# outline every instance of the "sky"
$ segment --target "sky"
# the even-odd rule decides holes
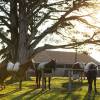
[[[100,52],[96,50],[92,51],[93,52],[89,55],[98,61],[100,62]]]

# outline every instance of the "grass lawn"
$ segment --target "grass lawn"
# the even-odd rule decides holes
[[[7,85],[5,90],[0,91],[0,100],[88,100],[88,96],[87,91],[88,87],[87,84],[87,80],[84,80],[82,84],[82,87],[76,80],[73,84],[72,87],[72,91],[70,94],[68,91],[68,79],[65,77],[54,77],[53,79],[52,77],[51,90],[48,90],[48,89],[44,91],[41,91],[41,89],[35,89],[35,78],[32,78],[32,81],[24,81],[23,83],[23,87],[21,91],[20,91],[16,88],[18,88],[18,82],[16,83]],[[97,86],[98,94],[95,95],[93,91],[92,93],[92,97],[91,95],[90,100],[100,100],[100,81],[98,78],[97,82]]]

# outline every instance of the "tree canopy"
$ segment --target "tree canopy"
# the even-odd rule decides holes
[[[94,12],[89,13],[90,8],[91,10],[95,8],[98,9],[99,4],[99,0],[4,0],[0,1],[0,2],[0,42],[2,46],[0,53],[5,60],[10,59],[14,61],[19,61],[22,63],[23,63],[28,59],[35,56],[37,53],[41,51],[46,49],[61,48],[73,48],[77,45],[81,45],[85,43],[91,43],[95,44],[100,42],[100,40],[94,37],[99,33],[98,29],[100,28],[87,21],[86,16],[90,16],[94,14]],[[77,32],[78,34],[78,30],[76,30],[74,31],[76,23],[75,21],[77,21],[83,23],[92,29],[95,29],[95,34],[94,32],[91,36],[84,39],[81,39],[81,41],[76,41],[76,39],[73,39],[72,35],[70,35],[75,33],[73,32]],[[46,43],[46,40],[49,38],[48,35],[52,35],[55,34],[62,36],[63,40],[64,38],[66,42],[65,44],[54,45]],[[44,38],[45,40],[45,44],[43,45],[39,45]],[[87,12],[85,13],[82,12],[86,9],[87,9]],[[64,34],[67,34],[67,37],[65,38]],[[70,38],[71,41],[67,42]],[[60,31],[63,29],[64,29],[64,31]],[[82,32],[81,36],[83,34]]]

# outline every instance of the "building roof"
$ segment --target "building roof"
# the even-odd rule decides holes
[[[37,54],[34,59],[36,59],[34,60],[38,63],[50,60],[51,59],[56,59],[56,62],[59,64],[71,64],[75,62],[75,52],[71,52],[57,51],[51,51],[45,50],[47,51],[43,51]],[[83,53],[78,53],[77,56],[77,61],[85,63],[92,62],[93,62],[97,64],[99,64],[99,62],[95,60],[95,59],[88,55]]]

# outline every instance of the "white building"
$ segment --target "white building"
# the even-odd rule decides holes
[[[55,73],[56,76],[63,76],[67,75],[67,69],[70,67],[72,67],[72,64],[75,63],[75,59],[76,53],[75,52],[71,52],[57,51],[51,51],[45,50],[47,51],[43,51],[37,54],[34,59],[36,62],[37,63],[46,62],[44,61],[49,61],[51,59],[56,59],[57,65],[57,67]],[[85,64],[89,62],[93,62],[97,64],[98,64],[100,63],[93,58],[87,54],[85,53],[78,53],[77,56],[77,61],[80,62],[85,63]]]

